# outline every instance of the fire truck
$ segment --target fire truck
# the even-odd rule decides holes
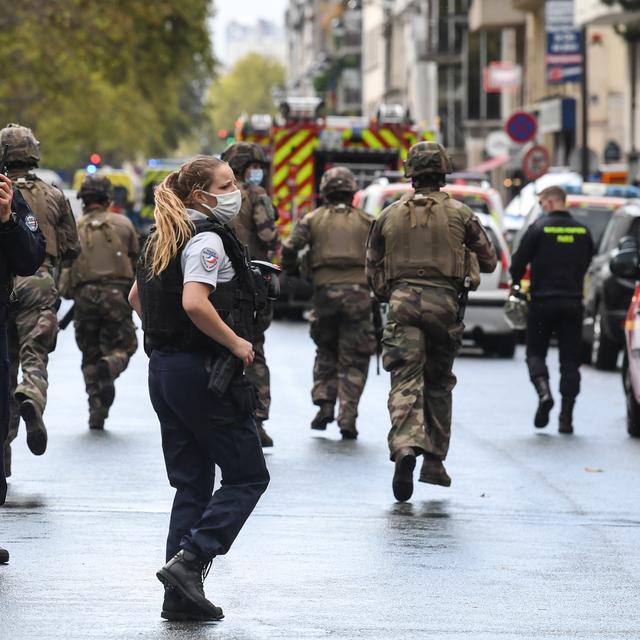
[[[322,174],[334,165],[348,167],[355,175],[360,188],[364,188],[378,176],[399,171],[410,147],[419,140],[433,140],[437,137],[433,131],[419,131],[411,125],[405,109],[399,105],[381,105],[376,118],[369,120],[361,117],[321,116],[322,102],[317,98],[289,98],[280,105],[281,117],[275,120],[269,115],[258,114],[240,117],[236,123],[235,140],[256,143],[262,147],[270,161],[269,182],[266,186],[280,215],[281,225],[290,223],[318,205],[318,190]]]
[[[420,140],[436,140],[436,134],[431,131],[420,131],[411,125],[406,110],[399,105],[381,105],[375,119],[356,117],[321,116],[322,102],[316,98],[288,98],[280,107],[281,116],[275,120],[269,115],[258,114],[240,117],[236,123],[235,140],[258,144],[263,148],[270,164],[264,186],[269,192],[278,211],[281,238],[287,238],[295,221],[320,204],[318,195],[320,181],[324,172],[334,166],[345,166],[353,172],[361,190],[379,177],[388,177],[395,181],[401,179],[400,170],[410,147]],[[274,308],[277,314],[297,315],[310,305],[311,285],[303,279],[281,274],[281,295]]]

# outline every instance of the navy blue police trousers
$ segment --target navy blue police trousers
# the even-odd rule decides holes
[[[149,386],[151,402],[160,420],[163,452],[169,481],[175,490],[166,549],[167,561],[181,549],[189,550],[204,561],[227,552],[270,481],[253,415],[242,414],[231,397],[217,397],[207,389],[208,376],[204,363],[204,356],[193,353],[168,353],[153,350],[149,366]],[[221,487],[213,493],[215,465],[221,469]]]

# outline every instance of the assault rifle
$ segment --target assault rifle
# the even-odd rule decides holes
[[[75,311],[75,304],[70,307],[70,308],[65,314],[58,322],[58,326],[60,330],[65,330],[68,326],[74,319]]]
[[[384,326],[383,327],[382,310],[382,305],[380,301],[375,298],[373,300],[373,323],[376,342],[376,367],[377,375],[380,375],[380,361],[382,353],[382,342]]]

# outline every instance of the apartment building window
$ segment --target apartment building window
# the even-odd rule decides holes
[[[501,118],[500,107],[500,93],[485,93],[483,83],[483,72],[487,67],[489,63],[501,60],[501,35],[499,31],[482,31],[469,34],[468,38],[467,75],[467,119],[474,120],[497,120]]]
[[[463,76],[464,64],[467,49],[469,0],[433,0],[430,4],[430,35],[432,56],[438,63],[438,110],[443,141],[446,147],[459,150],[464,148],[464,131],[462,126],[467,98]]]

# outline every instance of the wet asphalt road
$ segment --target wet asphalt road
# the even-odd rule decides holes
[[[15,451],[8,503],[0,512],[0,545],[10,548],[11,563],[0,568],[0,640],[97,639],[218,639],[225,640],[335,638],[355,639],[456,638],[634,638],[640,636],[640,442],[627,438],[620,376],[583,369],[583,390],[576,412],[576,436],[558,436],[555,421],[542,433],[532,427],[534,396],[528,384],[521,347],[513,362],[469,356],[458,359],[452,448],[447,466],[454,480],[450,490],[417,483],[411,503],[395,504],[390,487],[392,469],[386,450],[388,376],[375,377],[375,364],[362,402],[358,442],[341,442],[335,424],[323,436],[307,428],[314,411],[309,398],[313,351],[304,323],[276,323],[266,345],[273,375],[273,417],[267,427],[277,444],[267,455],[272,484],[227,557],[217,559],[205,586],[209,597],[225,609],[226,619],[220,623],[191,625],[164,622],[159,616],[163,588],[153,574],[162,565],[171,494],[164,471],[157,423],[146,393],[146,357],[140,351],[117,385],[116,404],[104,433],[88,432],[86,403],[72,330],[62,334],[51,364],[51,392],[47,420],[50,446],[43,459],[29,454],[22,433]]]

